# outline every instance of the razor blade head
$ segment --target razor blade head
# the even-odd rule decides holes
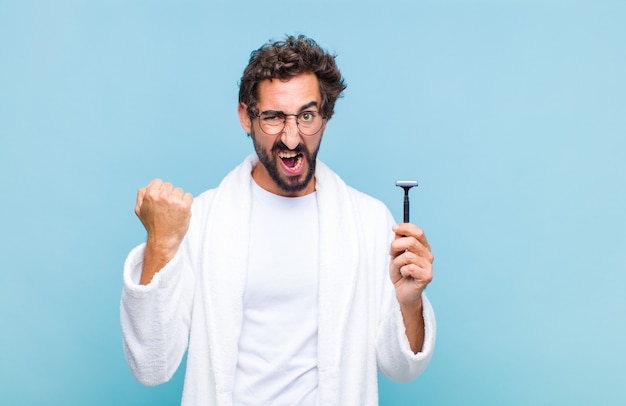
[[[396,181],[396,186],[405,188],[409,188],[418,186],[418,181]]]

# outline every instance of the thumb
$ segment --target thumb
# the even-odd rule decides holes
[[[140,211],[146,191],[146,187],[143,187],[138,190],[136,203],[135,208],[135,213],[139,218],[140,216]]]

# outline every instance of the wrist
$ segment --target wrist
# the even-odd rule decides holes
[[[154,256],[157,258],[165,258],[168,260],[172,258],[176,253],[181,242],[176,238],[155,238],[148,235],[146,243],[145,250],[150,256]]]
[[[141,278],[140,280],[140,284],[145,285],[149,284],[152,280],[154,276],[158,272],[169,263],[176,254],[178,249],[178,244],[165,243],[162,241],[154,241],[149,238],[146,244],[144,252],[144,258]]]
[[[416,299],[410,301],[406,301],[402,300],[399,297],[398,299],[400,306],[403,311],[408,311],[412,313],[415,312],[419,312],[421,313],[423,309],[423,303],[421,294],[419,295],[418,295]]]

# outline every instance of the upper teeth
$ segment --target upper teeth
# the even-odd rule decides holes
[[[282,158],[293,158],[297,156],[298,154],[295,152],[292,151],[288,152],[279,152],[279,157]]]

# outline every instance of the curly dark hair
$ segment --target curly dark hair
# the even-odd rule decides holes
[[[345,89],[346,85],[335,62],[336,55],[330,54],[318,45],[314,40],[303,35],[296,36],[289,36],[283,41],[269,42],[251,53],[249,63],[244,72],[240,82],[239,97],[239,102],[248,105],[248,114],[252,117],[257,113],[256,108],[258,100],[258,83],[267,79],[288,79],[303,73],[314,73],[318,80],[322,100],[319,113],[328,118],[332,118],[335,103]]]

